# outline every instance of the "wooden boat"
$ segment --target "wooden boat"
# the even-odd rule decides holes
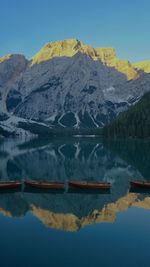
[[[0,181],[0,190],[3,189],[15,189],[21,187],[22,183],[21,181]]]
[[[133,187],[142,188],[146,189],[150,189],[150,180],[149,182],[145,181],[130,181],[130,186]]]
[[[111,188],[111,184],[110,183],[100,182],[95,182],[91,181],[93,182],[83,181],[70,181],[69,183],[69,187],[73,188],[84,189],[93,189],[91,190],[98,189],[96,190],[103,189],[109,189]]]
[[[52,181],[39,181],[31,180],[27,180],[23,182],[25,183],[24,184],[29,187],[41,189],[64,189],[64,183],[60,182]]]

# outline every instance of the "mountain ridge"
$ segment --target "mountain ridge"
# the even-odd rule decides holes
[[[66,39],[68,40],[59,41],[48,43],[42,47],[40,51],[34,56],[32,57],[31,61],[31,65],[38,64],[41,62],[49,60],[55,57],[63,57],[61,56],[71,57],[75,55],[76,53],[80,52],[87,55],[88,56],[94,60],[99,60],[104,64],[105,64],[110,67],[114,67],[119,71],[126,75],[129,80],[131,79],[135,79],[139,76],[138,75],[136,71],[129,62],[128,60],[121,60],[117,59],[115,51],[115,49],[110,47],[94,48],[88,45],[86,45],[80,41],[76,39]]]
[[[137,70],[141,70],[147,73],[150,73],[150,60],[147,60],[138,62],[132,64],[134,68],[139,69]]]

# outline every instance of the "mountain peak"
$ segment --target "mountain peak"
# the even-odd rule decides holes
[[[72,57],[79,52],[86,55],[90,58],[95,61],[98,61],[105,65],[109,67],[113,67],[126,76],[128,80],[135,79],[139,76],[137,72],[131,64],[126,60],[119,60],[116,56],[115,49],[110,47],[100,48],[94,48],[90,46],[83,43],[77,39],[66,39],[62,41],[51,42],[45,45],[32,59],[31,65],[38,64],[42,62],[47,61],[53,58],[58,57]]]
[[[35,64],[37,64],[41,62],[49,60],[55,57],[64,57],[62,56],[71,57],[75,55],[75,54],[79,52],[85,54],[94,60],[102,60],[103,63],[105,60],[106,59],[112,59],[115,57],[116,57],[114,48],[94,48],[90,46],[85,44],[77,39],[65,39],[65,40],[47,43],[33,58],[32,61],[32,65]]]
[[[44,47],[46,48],[50,48],[54,46],[59,46],[63,48],[61,49],[64,49],[69,46],[69,47],[73,47],[77,45],[81,46],[82,43],[77,39],[73,38],[69,39],[66,39],[53,42],[51,42],[47,43]]]
[[[7,55],[0,57],[0,63],[7,62],[5,61],[12,60],[16,62],[21,61],[25,62],[24,61],[28,62],[27,61],[27,60],[24,55],[20,54],[7,54]]]

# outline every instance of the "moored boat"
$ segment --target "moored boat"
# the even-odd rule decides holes
[[[142,188],[146,189],[150,189],[150,181],[130,181],[130,186],[133,187]]]
[[[22,183],[21,181],[0,181],[0,190],[3,189],[15,189],[21,187]]]
[[[95,182],[91,181],[93,182],[83,181],[70,181],[69,183],[69,187],[73,188],[84,189],[93,189],[91,190],[98,189],[96,190],[101,189],[109,189],[111,188],[111,184],[110,183],[102,182]]]
[[[25,186],[34,188],[43,189],[64,189],[64,183],[55,181],[39,181],[31,180],[28,180],[24,181]]]

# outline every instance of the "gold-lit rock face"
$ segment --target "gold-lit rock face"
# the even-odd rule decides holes
[[[0,214],[1,214],[7,217],[12,217],[12,213],[9,211],[7,211],[2,208],[0,208]]]
[[[117,70],[125,75],[126,75],[127,79],[129,80],[133,79],[137,79],[139,76],[137,72],[133,67],[129,61],[125,60],[120,60],[116,57],[115,50],[112,48],[98,48],[94,50],[96,50],[98,54],[98,59],[104,64],[109,67],[113,67]]]
[[[150,60],[145,60],[147,61],[143,61],[136,63],[133,64],[133,67],[139,70],[141,70],[145,72],[146,73],[150,73]]]
[[[114,212],[112,212],[109,210],[105,210],[105,209],[101,211],[95,210],[89,215],[86,217],[78,218],[76,215],[72,214],[55,213],[48,210],[44,210],[39,207],[32,206],[32,214],[38,218],[42,223],[48,227],[65,231],[74,232],[80,230],[80,229],[93,223],[107,222],[111,222],[115,221],[115,217]]]
[[[37,217],[43,224],[51,228],[60,229],[61,231],[61,229],[65,231],[77,231],[78,229],[78,219],[75,215],[71,214],[55,213],[48,210],[44,210],[39,207],[34,207],[36,206],[32,205],[32,211],[33,215]]]
[[[104,206],[102,210],[93,210],[93,212],[87,216],[86,217],[78,218],[76,215],[72,214],[55,213],[48,210],[44,210],[39,207],[32,205],[31,209],[34,216],[35,216],[45,225],[49,227],[66,231],[71,231],[71,232],[80,230],[80,229],[93,223],[99,223],[106,222],[113,223],[116,219],[117,213],[121,211],[125,211],[130,207],[137,207],[141,208],[150,209],[150,197],[147,197],[143,200],[139,200],[139,194],[135,193],[128,193],[127,195],[119,199],[114,203],[106,204],[108,205]]]
[[[13,55],[9,54],[7,55],[6,55],[2,57],[0,57],[0,63],[1,63],[11,58],[12,56]]]
[[[150,209],[150,197],[146,197],[144,200],[138,201],[133,204],[133,206],[146,209]]]
[[[99,61],[105,65],[109,67],[113,67],[126,76],[128,80],[134,79],[138,78],[138,74],[137,72],[131,64],[126,60],[120,60],[116,57],[115,50],[112,48],[93,48],[90,46],[86,45],[78,40],[76,39],[69,39],[67,40],[54,42],[46,44],[32,59],[32,61],[31,65],[38,64],[42,62],[47,61],[53,58],[60,57],[72,57],[79,52],[88,56],[93,60],[95,61]]]

